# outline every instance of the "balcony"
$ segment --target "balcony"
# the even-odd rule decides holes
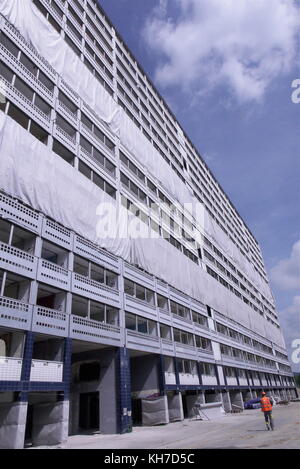
[[[80,255],[113,271],[118,273],[120,272],[119,261],[118,257],[100,248],[96,245],[82,238],[75,234],[74,245],[74,252]]]
[[[28,43],[25,39],[14,26],[5,20],[2,26],[4,33],[10,37],[14,43],[19,44],[24,51],[28,56],[30,58],[35,62],[36,62],[38,66],[51,80],[56,81],[56,72],[51,66],[42,56],[38,54],[35,48]]]
[[[160,341],[159,337],[137,332],[130,330],[126,330],[126,347],[130,349],[136,349],[150,352],[155,353],[160,353]]]
[[[79,120],[77,114],[72,112],[70,108],[67,106],[61,101],[58,101],[57,104],[57,111],[67,120],[68,120],[71,125],[77,130],[78,130],[79,126]]]
[[[115,307],[120,309],[120,293],[116,290],[101,283],[79,274],[72,272],[72,292],[89,298]]]
[[[239,383],[237,383],[237,379],[234,377],[226,377],[226,382],[228,386],[235,386]]]
[[[174,372],[169,372],[167,371],[164,373],[165,377],[165,384],[168,385],[176,385],[176,376]]]
[[[0,43],[0,56],[3,61],[8,67],[19,75],[30,87],[36,91],[45,99],[47,103],[54,107],[54,96],[53,91],[50,90],[42,83],[12,54]]]
[[[179,379],[180,385],[198,385],[200,384],[198,374],[183,373],[179,373]]]
[[[1,296],[0,299],[0,325],[6,327],[26,330],[30,330],[31,326],[32,314],[32,306],[14,299]]]
[[[121,346],[121,339],[120,328],[116,326],[111,325],[97,321],[85,318],[79,316],[71,315],[70,318],[70,337],[76,339],[92,342],[116,346]]]
[[[208,386],[212,385],[213,386],[218,384],[216,376],[202,375],[202,383],[204,386]]]
[[[22,359],[18,358],[8,357],[1,357],[0,355],[0,381],[21,381],[22,363]]]
[[[159,321],[161,321],[168,324],[169,325],[171,325],[171,314],[169,310],[161,308],[158,308]]]
[[[190,332],[193,332],[193,324],[192,320],[188,317],[185,317],[172,313],[172,320],[173,326],[177,328],[186,330]]]
[[[197,358],[197,350],[194,346],[181,343],[175,342],[175,348],[176,356],[179,356],[183,358],[190,358],[194,359]]]
[[[124,276],[132,281],[137,283],[150,289],[153,290],[155,289],[155,284],[154,277],[145,272],[144,272],[140,269],[137,268],[126,262],[124,264]]]
[[[174,344],[173,340],[161,338],[161,353],[164,355],[175,355]]]
[[[5,87],[6,93],[6,97],[14,104],[19,108],[43,128],[46,132],[51,133],[51,128],[50,115],[46,114],[42,111],[28,99],[19,91],[6,80],[2,78]]]
[[[71,272],[64,268],[58,265],[43,259],[39,259],[37,279],[42,282],[48,284],[61,288],[65,290],[70,290],[71,280]]]
[[[42,226],[42,237],[54,242],[54,243],[58,244],[64,248],[68,250],[72,250],[72,245],[73,237],[71,232],[67,229],[49,219],[44,218]]]
[[[40,234],[41,230],[42,218],[40,214],[36,212],[22,204],[18,202],[14,199],[0,193],[0,212],[1,216],[5,219],[10,219],[10,221],[15,221],[16,224],[22,226],[27,229],[36,233]]]
[[[14,247],[0,241],[0,267],[20,275],[24,275],[33,279],[36,277],[37,258],[27,252]]]
[[[41,332],[41,333],[54,335],[56,336],[67,337],[69,332],[69,315],[63,312],[39,306],[35,306],[34,308],[32,320],[32,330],[35,332]]]
[[[31,363],[30,381],[39,382],[62,382],[63,376],[63,362],[58,362],[41,360],[33,359]]]
[[[72,152],[72,153],[76,153],[77,146],[76,139],[76,135],[71,135],[63,129],[58,125],[54,124],[53,132],[53,136],[61,143],[68,148],[68,150]]]
[[[126,311],[139,314],[143,313],[143,316],[148,317],[146,318],[157,320],[157,315],[156,308],[155,306],[148,303],[147,302],[131,296],[125,293],[124,298],[125,296],[124,308]]]

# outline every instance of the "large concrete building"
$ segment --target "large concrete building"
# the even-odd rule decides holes
[[[90,0],[1,0],[0,5],[1,106],[0,120],[0,447],[21,448],[30,441],[33,445],[60,443],[70,434],[93,429],[106,433],[127,432],[135,424],[168,423],[191,416],[196,403],[208,404],[220,402],[226,412],[243,407],[243,401],[255,396],[263,389],[279,397],[289,399],[296,396],[296,390],[260,248],[256,240],[168,107],[97,2]],[[108,224],[113,228],[124,212],[132,228],[124,235],[105,236]],[[115,220],[109,208],[119,216]]]

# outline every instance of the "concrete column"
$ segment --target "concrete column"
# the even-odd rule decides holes
[[[0,403],[0,449],[23,449],[24,445],[27,411],[28,403],[24,401],[20,402],[4,403]]]
[[[34,409],[34,413],[32,435],[32,440],[33,446],[50,445],[57,445],[66,442],[68,436],[69,414],[69,400],[52,403],[45,403],[36,405]]]
[[[182,397],[181,393],[168,393],[167,395],[169,420],[170,422],[177,421],[182,421],[184,418],[183,408]],[[191,398],[195,396],[187,396],[187,402],[188,408],[190,407],[189,402],[190,400],[188,398]]]

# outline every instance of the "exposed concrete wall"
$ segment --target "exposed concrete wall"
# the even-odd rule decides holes
[[[100,432],[107,434],[111,434],[116,433],[118,429],[117,426],[118,411],[117,406],[117,394],[118,384],[116,368],[116,355],[115,350],[108,350],[101,359],[100,382],[99,408],[100,414]]]
[[[168,400],[166,395],[153,400],[147,399],[142,399],[142,425],[149,426],[169,423]]]
[[[203,404],[205,400],[204,398],[204,394],[202,391],[201,393],[193,395],[186,395],[185,399],[186,399],[187,414],[188,418],[192,418],[199,415],[196,407],[195,406]]]
[[[181,393],[176,394],[172,393],[168,393],[167,396],[168,402],[169,422],[180,421],[184,419],[182,397]]]
[[[34,406],[32,436],[32,443],[34,446],[49,445],[56,445],[65,442],[68,436],[69,414],[69,401],[61,401],[54,403],[48,403],[38,404]]]
[[[157,355],[146,355],[142,357],[131,358],[131,389],[134,397],[139,398],[146,397],[152,394],[159,392],[159,379],[158,372],[159,374]]]
[[[25,431],[26,425],[27,407],[27,403],[21,402],[16,402],[12,403],[4,403],[0,404],[0,449],[23,449],[24,445]]]

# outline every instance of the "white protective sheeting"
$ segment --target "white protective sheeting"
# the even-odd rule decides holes
[[[45,58],[56,72],[63,77],[67,84],[85,100],[99,116],[102,119],[113,126],[117,124],[119,107],[96,78],[92,75],[88,69],[80,59],[73,51],[32,2],[31,0],[1,0],[0,5],[0,11],[7,19],[37,51],[41,56]]]
[[[31,43],[40,55],[45,58],[53,68],[67,83],[99,116],[103,120],[110,125],[111,130],[120,137],[121,141],[134,155],[166,188],[181,204],[197,202],[186,186],[163,159],[134,124],[119,105],[114,100],[54,28],[50,24],[30,0],[0,0],[0,12],[17,28],[27,41]]]
[[[116,205],[115,201],[93,183],[39,141],[9,117],[0,110],[0,188],[8,194],[19,199],[65,226],[76,231],[77,233],[93,242],[98,240],[96,228],[99,221],[96,214],[98,206],[102,204]],[[114,238],[106,241],[111,251],[125,259],[130,260],[129,250],[130,246],[126,239]]]
[[[0,111],[0,189],[17,198],[91,241],[96,243],[127,261],[140,267],[194,298],[210,306],[247,327],[265,335],[265,321],[259,315],[252,312],[248,306],[236,298],[225,288],[198,266],[165,240],[144,237],[148,229],[145,225],[122,208],[121,227],[125,228],[121,236],[111,237],[101,236],[101,228],[108,222],[112,229],[116,223],[115,213],[119,213],[115,201],[69,164],[36,139],[8,116]],[[103,218],[99,212],[99,207],[106,206],[115,209],[110,216]],[[141,238],[136,238],[135,224],[139,224]],[[130,220],[129,229],[125,219],[128,215]],[[251,319],[255,314],[255,319],[253,324]]]
[[[180,253],[177,249],[164,240],[135,239],[115,237],[105,238],[97,235],[97,229],[101,223],[97,217],[97,206],[104,203],[113,204],[112,199],[10,119],[5,119],[1,112],[1,149],[0,187],[7,193],[17,197],[88,239],[101,245],[122,258],[139,266],[182,291],[262,334],[266,334],[265,321],[244,303],[236,298],[202,269]],[[0,12],[7,18],[62,77],[112,129],[128,149],[145,167],[181,204],[198,203],[190,191],[101,85],[30,0],[0,0]],[[203,228],[232,260],[268,298],[272,298],[268,285],[262,282],[255,270],[206,212]],[[274,331],[281,343],[281,334]]]

